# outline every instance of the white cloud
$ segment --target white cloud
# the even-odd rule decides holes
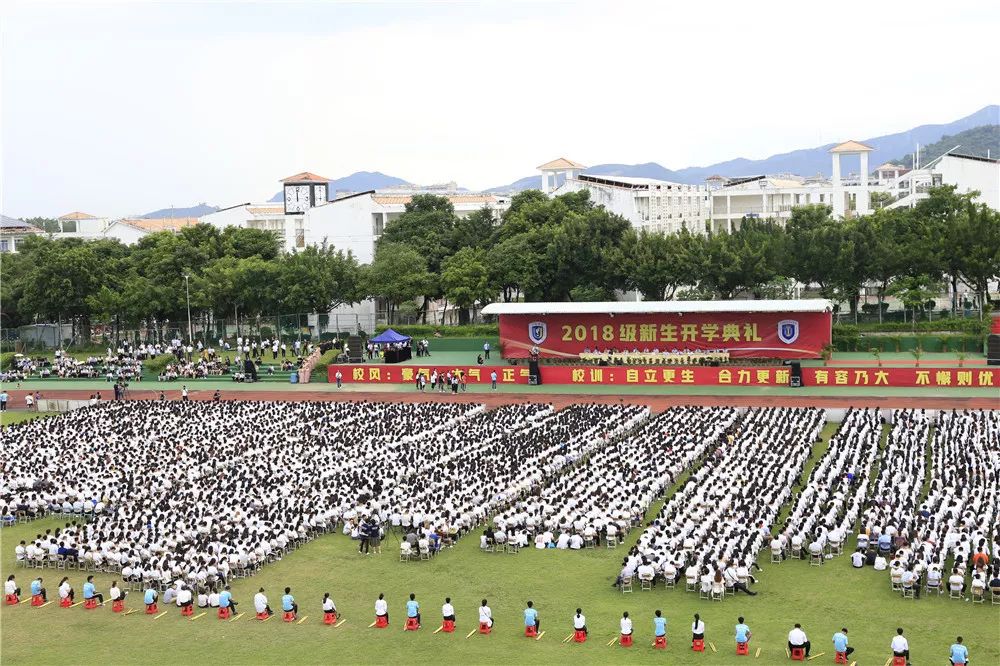
[[[656,161],[672,169],[742,156],[757,157],[846,138],[864,138],[930,122],[947,122],[997,100],[991,36],[998,10],[953,3],[945,14],[936,6],[841,3],[818,6],[800,3],[617,3],[300,5],[219,3],[213,4],[15,5],[4,17],[2,56],[2,207],[8,215],[57,215],[73,209],[112,216],[204,201],[224,205],[263,198],[278,190],[279,178],[306,169],[336,178],[358,170],[378,170],[422,183],[456,180],[466,187],[491,187],[531,173],[535,165],[561,155],[588,163]]]

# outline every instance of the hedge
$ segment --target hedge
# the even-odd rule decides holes
[[[908,322],[864,322],[857,324],[833,324],[833,331],[834,335],[842,334],[847,335],[863,333],[901,333],[926,332],[951,332],[984,335],[989,334],[990,324],[990,318],[986,317],[981,321],[977,318],[955,318],[949,317],[930,321],[920,321],[915,324]]]
[[[841,334],[833,337],[832,343],[836,351],[847,352],[869,352],[872,348],[887,353],[913,351],[919,346],[923,352],[961,352],[978,353],[982,351],[983,339],[981,335],[879,335],[875,336],[857,335],[846,336]]]
[[[175,356],[171,354],[162,354],[143,362],[143,371],[145,375],[158,375],[164,370],[167,365],[176,360]]]
[[[494,337],[498,336],[498,324],[479,324],[473,325],[437,326],[431,325],[414,325],[390,326],[380,325],[376,327],[376,333],[381,333],[389,327],[401,334],[416,338],[425,338],[431,340],[436,332],[446,338],[458,338]]]
[[[337,356],[341,353],[341,349],[333,348],[322,354],[312,371],[310,381],[323,383],[328,381],[328,366],[335,363]]]
[[[0,369],[5,370],[11,367],[14,361],[15,352],[6,352],[1,354],[0,355]]]

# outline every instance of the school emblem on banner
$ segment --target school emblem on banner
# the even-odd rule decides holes
[[[783,320],[778,322],[778,336],[781,342],[788,344],[792,344],[798,339],[800,330],[799,322],[796,320]]]
[[[528,324],[528,332],[530,341],[537,345],[543,343],[547,335],[547,324],[544,322],[532,322]]]

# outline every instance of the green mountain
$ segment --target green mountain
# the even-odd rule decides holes
[[[936,142],[920,148],[920,164],[925,165],[951,149],[956,153],[970,156],[1000,158],[1000,125],[985,125],[966,130],[953,135],[946,135]],[[908,168],[912,168],[913,154],[890,161],[895,164],[901,164]]]

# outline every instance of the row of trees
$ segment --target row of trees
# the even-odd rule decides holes
[[[93,320],[124,328],[185,319],[189,292],[193,318],[209,329],[216,318],[319,312],[372,297],[382,299],[391,314],[426,315],[427,302],[444,298],[466,321],[476,307],[493,300],[607,300],[617,291],[635,290],[649,300],[680,298],[791,298],[795,284],[816,285],[822,295],[843,303],[856,313],[863,287],[873,285],[879,302],[893,294],[914,310],[943,289],[943,280],[951,280],[954,294],[962,280],[985,302],[989,282],[1000,274],[1000,214],[947,187],[938,189],[912,209],[885,210],[845,221],[834,220],[827,206],[796,208],[787,224],[746,218],[732,233],[662,235],[635,231],[627,221],[592,203],[585,191],[550,198],[535,190],[517,194],[499,221],[487,208],[459,218],[446,197],[416,195],[402,216],[384,229],[371,264],[361,266],[351,254],[324,246],[283,254],[275,236],[268,231],[200,225],[173,232],[152,233],[130,248],[112,240],[88,241],[39,237],[19,243],[19,254],[3,256],[0,279],[4,328],[40,321],[74,321],[85,338]]]

